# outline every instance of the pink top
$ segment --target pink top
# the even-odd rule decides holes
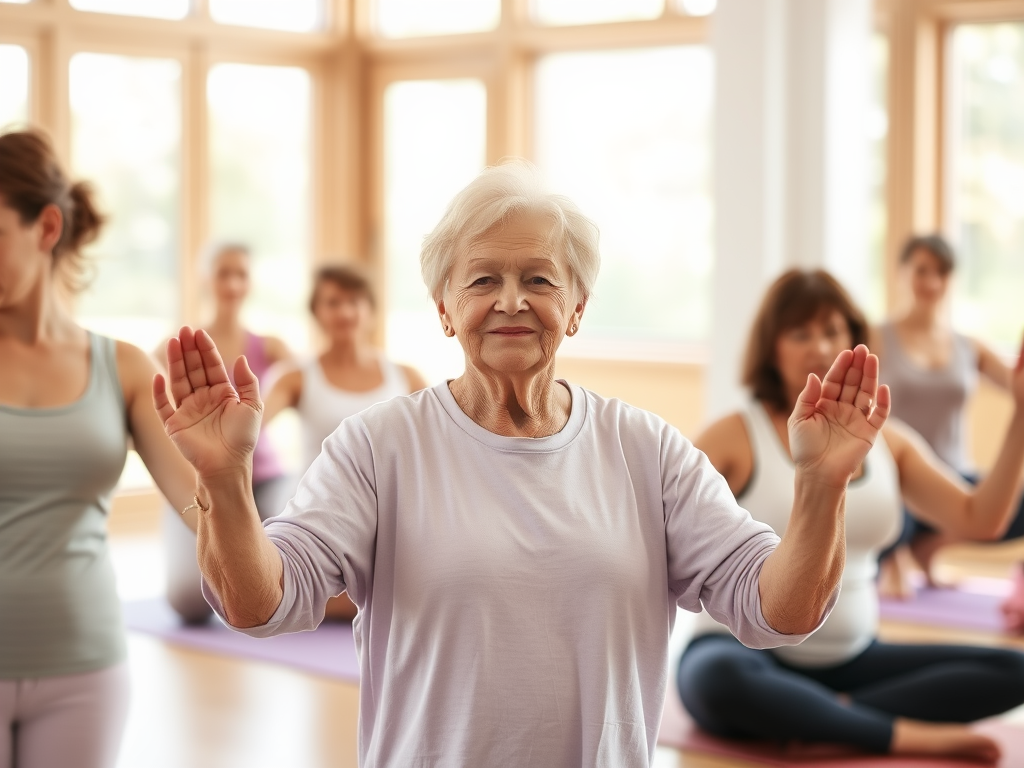
[[[252,477],[253,485],[285,475],[285,471],[271,445],[265,431],[261,429],[253,455],[253,473]],[[245,331],[244,354],[250,368],[260,381],[261,387],[265,383],[265,376],[271,365],[266,354],[264,337]],[[230,377],[234,386],[233,372],[228,365]]]
[[[321,623],[328,598],[346,589],[359,610],[353,626],[360,662],[359,764],[366,768],[399,766],[642,767],[652,764],[669,675],[668,648],[677,605],[692,612],[703,607],[747,645],[761,647],[799,643],[805,636],[779,635],[762,618],[758,587],[761,565],[778,543],[778,536],[739,507],[722,476],[678,431],[653,414],[568,384],[573,407],[561,432],[537,439],[505,437],[489,432],[465,415],[444,382],[431,389],[392,399],[346,419],[327,440],[282,515],[265,522],[266,533],[282,554],[284,599],[266,625],[242,631],[259,637],[310,629]],[[219,602],[204,583],[207,599],[222,614]]]

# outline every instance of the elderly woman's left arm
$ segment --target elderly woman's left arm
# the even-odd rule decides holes
[[[850,478],[861,464],[889,413],[888,388],[878,388],[878,361],[862,346],[840,354],[822,383],[812,373],[789,421],[791,454],[796,465],[795,499],[785,536],[781,541],[737,506],[725,482],[701,455],[702,464],[683,468],[675,482],[675,493],[671,482],[666,485],[666,507],[672,586],[682,607],[696,610],[698,599],[714,618],[726,624],[743,643],[759,647],[797,642],[821,623],[837,590],[845,563],[845,490]],[[696,503],[696,514],[673,520],[669,499],[681,490]],[[688,555],[672,552],[672,541],[685,541]]]

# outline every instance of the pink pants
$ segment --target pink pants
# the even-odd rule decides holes
[[[99,671],[74,675],[14,680],[0,678],[0,768],[56,768],[65,766],[77,768],[114,768],[128,711],[129,693],[129,670],[126,662]]]

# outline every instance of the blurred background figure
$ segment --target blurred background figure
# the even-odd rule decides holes
[[[306,362],[282,373],[265,396],[264,427],[285,408],[295,408],[300,416],[303,472],[307,469],[320,453],[323,441],[347,418],[377,403],[420,390],[428,385],[415,369],[390,361],[372,341],[376,320],[376,296],[368,277],[355,266],[338,264],[322,267],[315,273],[309,309],[326,342],[326,349]],[[344,594],[328,603],[327,614],[329,618],[351,619],[355,614],[356,608]]]
[[[871,348],[880,356],[882,381],[890,385],[893,397],[893,415],[907,423],[925,439],[937,456],[972,485],[980,480],[969,455],[966,409],[982,375],[1004,391],[1011,392],[1013,372],[992,349],[979,340],[957,332],[951,325],[948,301],[957,258],[951,246],[940,234],[910,237],[903,246],[899,259],[900,277],[908,289],[910,304],[906,311],[873,330]],[[904,527],[898,543],[883,555],[881,586],[886,594],[906,596],[912,592],[905,555],[911,554],[930,584],[934,584],[932,569],[934,556],[942,546],[958,540],[954,534],[937,532],[904,509]],[[1024,505],[1006,527],[1002,540],[1019,538],[1024,532]],[[1024,603],[1013,614],[1011,624],[1024,628]]]
[[[245,328],[242,321],[242,309],[251,289],[251,251],[242,243],[221,243],[210,246],[203,256],[200,268],[212,299],[213,317],[203,327],[223,350],[226,360],[233,361],[244,354],[251,369],[265,384],[268,371],[274,365],[291,359],[291,352],[279,338],[258,335]],[[164,514],[163,535],[167,568],[167,597],[174,610],[189,624],[206,620],[212,612],[200,592],[200,575],[196,561],[196,537],[177,521],[178,511],[167,507]],[[283,508],[291,489],[290,481],[265,432],[261,432],[253,455],[252,484],[257,508],[262,519],[277,515]],[[164,344],[155,352],[159,359],[165,355]]]

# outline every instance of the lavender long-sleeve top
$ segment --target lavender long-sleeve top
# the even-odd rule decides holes
[[[411,396],[397,398],[345,420],[326,442],[282,516],[266,521],[266,532],[280,551],[284,567],[284,597],[268,624],[243,631],[256,637],[310,629],[322,620],[327,599],[346,589],[360,611],[353,625],[361,664],[359,754],[361,766],[439,767],[458,766],[647,766],[653,758],[666,687],[668,643],[677,605],[694,612],[703,607],[747,645],[763,647],[797,643],[806,636],[780,635],[763,620],[757,583],[762,564],[779,539],[738,506],[720,474],[677,430],[652,414],[571,385],[571,415],[560,433],[538,439],[502,437],[480,427],[459,408],[445,383]]]

